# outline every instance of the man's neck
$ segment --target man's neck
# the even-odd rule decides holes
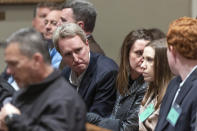
[[[182,80],[186,80],[185,79],[192,70],[197,64],[197,61],[188,61],[185,63],[181,63],[183,64],[179,67],[178,71],[179,69],[179,74]]]
[[[38,82],[43,80],[49,76],[54,70],[50,65],[47,64],[43,65],[43,67],[39,70],[41,71],[37,71],[40,73],[40,77],[38,78],[37,79]]]

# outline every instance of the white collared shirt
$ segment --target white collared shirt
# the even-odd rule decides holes
[[[76,86],[77,92],[78,92],[80,84],[83,78],[83,76],[84,76],[89,65],[88,65],[85,71],[77,77],[76,73],[71,70],[70,77],[69,75],[69,80],[72,85]],[[90,52],[89,54],[89,61],[90,59]],[[90,61],[89,62],[90,64]]]
[[[86,69],[81,75],[77,77],[76,73],[72,71],[71,72],[69,79],[70,83],[75,86],[76,86],[77,91],[77,93],[82,79],[86,71]]]

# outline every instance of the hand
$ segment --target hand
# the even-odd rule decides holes
[[[8,131],[8,128],[6,124],[2,121],[0,121],[0,131]]]
[[[13,104],[7,103],[9,104],[4,105],[1,110],[0,115],[0,121],[3,120],[4,122],[5,117],[9,114],[19,114],[20,116],[21,113],[19,109],[12,105]]]
[[[16,107],[9,103],[5,105],[4,105],[1,110],[0,115],[0,131],[7,131],[8,129],[6,125],[4,120],[7,115],[10,114],[19,114],[20,115],[21,114],[20,110],[16,108]]]
[[[99,115],[98,114],[89,112],[88,114],[87,112],[86,119],[88,123],[89,121],[89,123],[97,125],[102,119],[103,118]]]

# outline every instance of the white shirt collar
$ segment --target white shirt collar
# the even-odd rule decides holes
[[[179,87],[180,87],[184,84],[187,79],[197,67],[197,65],[194,67],[193,68],[183,81],[181,82]]]
[[[86,69],[83,73],[77,77],[76,73],[71,70],[70,77],[69,75],[69,80],[71,84],[77,87],[77,92],[80,85],[82,79],[86,72],[86,70],[87,70],[89,65],[88,65]],[[90,52],[89,54],[89,61],[90,59]],[[90,64],[90,61],[89,62]]]

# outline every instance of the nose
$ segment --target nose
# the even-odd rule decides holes
[[[60,19],[57,24],[57,26],[61,26],[62,25],[62,21]]]
[[[51,29],[51,27],[49,23],[45,26],[46,30],[46,31],[50,31]]]
[[[77,54],[73,53],[73,62],[78,62],[79,59],[78,58]]]
[[[10,68],[8,66],[6,69],[6,72],[8,75],[12,75],[12,72]]]
[[[143,56],[140,56],[139,58],[142,63],[143,61]]]
[[[141,65],[143,61],[144,61],[143,56],[139,56],[141,57],[138,57],[138,64]]]
[[[144,60],[141,65],[141,67],[144,71],[146,68],[146,64]]]

